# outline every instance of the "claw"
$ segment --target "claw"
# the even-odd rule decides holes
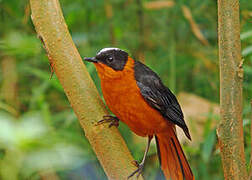
[[[102,120],[98,121],[96,124],[96,126],[100,125],[104,123],[109,123],[109,128],[113,126],[114,126],[118,127],[119,125],[119,119],[117,117],[109,115],[104,115]]]
[[[146,147],[143,159],[141,163],[139,165],[138,161],[135,161],[135,160],[130,163],[134,164],[137,168],[137,170],[136,170],[131,174],[129,175],[127,179],[129,179],[135,175],[136,173],[137,178],[138,180],[138,178],[141,174],[142,173],[145,161],[150,145],[151,141],[153,137],[154,136],[148,136],[148,143]]]
[[[129,179],[135,175],[136,174],[137,179],[138,179],[140,175],[141,175],[143,170],[144,164],[140,163],[139,165],[137,161],[138,166],[137,170],[136,170],[130,175],[129,175],[127,179]]]

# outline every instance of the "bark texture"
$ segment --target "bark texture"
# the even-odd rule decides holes
[[[126,179],[130,173],[132,173],[136,168],[131,162],[133,159],[125,143],[117,129],[113,127],[109,129],[107,124],[98,126],[94,126],[97,121],[102,119],[103,115],[108,114],[93,82],[89,75],[75,46],[72,40],[63,17],[60,5],[58,0],[30,0],[32,15],[32,19],[39,37],[42,40],[51,64],[60,82],[61,83],[74,111],[78,118],[85,132],[85,134],[94,150],[109,179]]]
[[[243,74],[241,54],[240,29],[239,14],[239,0],[218,0],[218,30],[219,50],[220,72],[220,109],[221,121],[217,130],[218,139],[221,151],[221,155],[225,179],[240,180],[248,180],[248,175],[246,169],[244,150],[244,144],[242,120],[242,90]]]

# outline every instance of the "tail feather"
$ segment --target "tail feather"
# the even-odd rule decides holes
[[[176,135],[175,132],[174,128],[171,127],[167,132],[159,134],[156,135],[157,149],[158,149],[159,159],[160,160],[162,169],[166,178],[166,179],[177,180],[194,180],[193,174],[181,147]]]

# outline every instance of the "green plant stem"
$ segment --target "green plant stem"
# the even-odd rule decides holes
[[[169,56],[170,62],[169,71],[170,73],[169,86],[173,93],[176,93],[176,58],[175,60],[176,56],[176,43],[174,39],[174,38],[173,36],[170,42]]]

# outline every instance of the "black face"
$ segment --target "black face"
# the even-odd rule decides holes
[[[118,71],[119,70],[123,70],[128,58],[128,53],[127,53],[124,51],[117,48],[105,48],[100,51],[99,51],[95,57],[91,58],[85,58],[85,60],[92,62],[100,62]]]

